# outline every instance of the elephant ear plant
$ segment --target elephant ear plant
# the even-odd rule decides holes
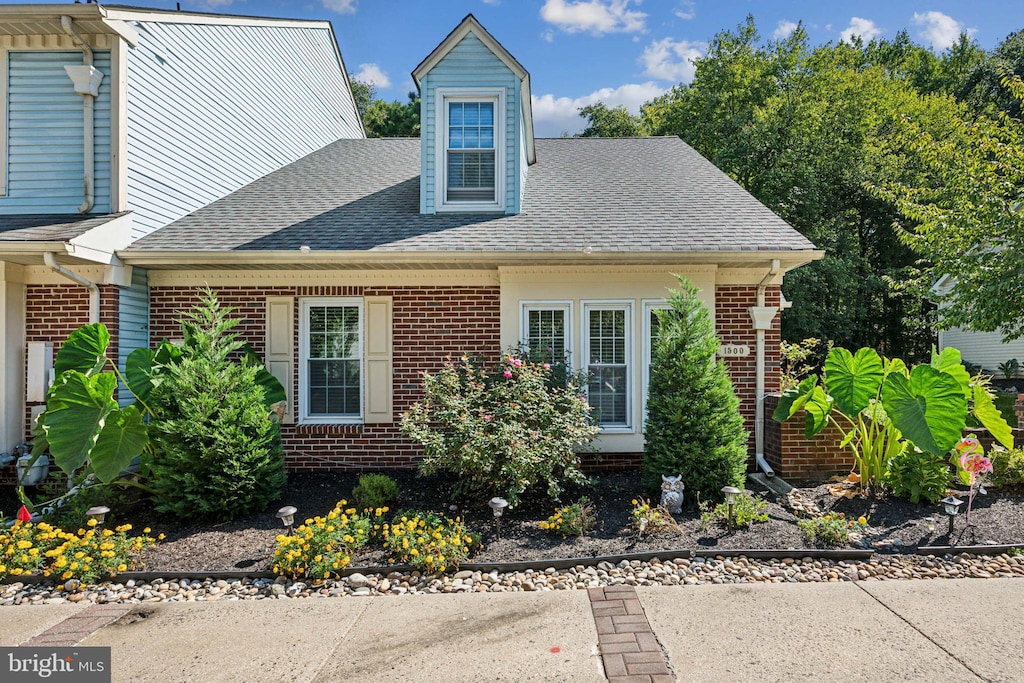
[[[117,367],[116,358],[108,354],[110,335],[103,323],[86,324],[74,331],[62,345],[54,361],[55,380],[47,393],[45,410],[35,419],[31,463],[44,453],[49,453],[54,463],[75,483],[88,481],[108,484],[115,481],[149,490],[138,482],[121,478],[122,473],[145,452],[152,452],[151,421],[156,417],[149,400],[154,390],[168,375],[168,369],[182,362],[185,351],[164,340],[154,349],[137,349],[128,356],[123,372]],[[249,349],[244,349],[241,364],[247,366],[259,364],[255,379],[263,388],[266,405],[271,408],[284,397],[284,389]],[[120,382],[122,392],[127,391],[134,401],[122,408],[115,397]],[[31,510],[33,506],[19,485],[19,497]],[[212,292],[206,291],[205,296],[213,299]],[[186,335],[185,347],[191,342]]]
[[[862,488],[872,492],[882,480],[890,460],[908,449],[936,458],[944,458],[959,443],[970,413],[1002,445],[1012,449],[1012,434],[980,378],[972,378],[962,364],[959,351],[948,347],[941,353],[933,352],[931,362],[910,368],[900,359],[885,359],[872,349],[862,348],[855,353],[837,347],[828,354],[822,379],[814,374],[783,394],[773,417],[782,423],[803,410],[805,414],[805,436],[810,439],[831,423],[842,434],[842,446],[851,448]]]

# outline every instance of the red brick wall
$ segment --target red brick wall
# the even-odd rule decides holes
[[[812,439],[805,439],[804,434],[805,421],[803,415],[798,415],[780,424],[771,417],[778,403],[778,394],[765,397],[765,458],[779,476],[794,479],[821,479],[850,472],[853,465],[853,458],[849,449],[841,446],[842,436],[836,428],[830,425]]]
[[[738,286],[720,286],[716,288],[716,331],[722,344],[747,345],[751,355],[744,357],[732,357],[724,359],[737,394],[741,402],[740,409],[748,434],[749,467],[754,467],[755,443],[756,368],[756,336],[749,308],[757,305],[756,285]],[[771,329],[765,332],[765,392],[777,391],[779,386],[780,340],[780,319],[778,314],[773,321]],[[781,289],[777,286],[766,288],[765,306],[779,306]]]
[[[379,469],[412,467],[420,455],[419,447],[400,435],[397,417],[420,397],[421,372],[439,370],[445,356],[457,356],[463,353],[497,359],[501,352],[499,333],[500,307],[498,287],[228,287],[217,289],[219,301],[236,309],[236,315],[246,320],[237,330],[262,355],[265,347],[265,300],[267,296],[393,296],[393,377],[395,422],[390,424],[344,425],[283,425],[282,432],[288,469],[299,471],[338,469]],[[152,287],[151,292],[151,340],[155,343],[162,339],[182,336],[176,319],[196,302],[196,289],[188,287]],[[298,387],[298,359],[296,354],[293,386]],[[298,354],[298,326],[296,320],[294,346]]]
[[[89,322],[89,290],[77,285],[27,285],[26,290],[26,342],[48,341],[53,343],[55,356],[64,340],[76,329]],[[117,286],[100,286],[101,294],[100,322],[105,324],[111,337],[108,356],[116,359],[118,351],[118,321],[119,295]],[[26,405],[25,426],[27,439],[31,433],[31,409],[36,403]]]

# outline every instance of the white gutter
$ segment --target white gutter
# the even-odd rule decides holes
[[[765,276],[758,285],[756,306],[749,309],[756,333],[755,436],[755,462],[769,478],[775,475],[764,456],[764,409],[765,387],[765,334],[778,312],[778,307],[765,307],[765,292],[769,281],[779,273],[781,266],[780,259],[773,259]]]
[[[99,322],[100,304],[100,290],[97,284],[70,270],[62,266],[57,262],[54,254],[50,252],[43,252],[44,263],[55,272],[89,289],[90,295],[89,323],[95,323]]]
[[[93,53],[90,47],[73,28],[71,16],[63,15],[60,20],[63,31],[70,36],[83,52],[83,65],[66,66],[65,69],[74,84],[75,91],[83,97],[84,166],[84,199],[77,211],[86,215],[94,206],[94,147],[95,143],[94,124],[94,103],[103,74],[93,66]]]

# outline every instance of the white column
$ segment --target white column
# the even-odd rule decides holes
[[[0,334],[0,451],[6,452],[24,440],[25,401],[25,379],[24,375],[25,351],[25,286],[21,279],[20,268],[11,264],[0,262],[0,320],[2,327]]]

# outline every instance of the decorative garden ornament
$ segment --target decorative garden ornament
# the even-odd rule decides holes
[[[660,505],[666,509],[672,514],[677,514],[682,512],[684,484],[681,480],[681,475],[675,476],[668,476],[662,475],[661,496]]]

